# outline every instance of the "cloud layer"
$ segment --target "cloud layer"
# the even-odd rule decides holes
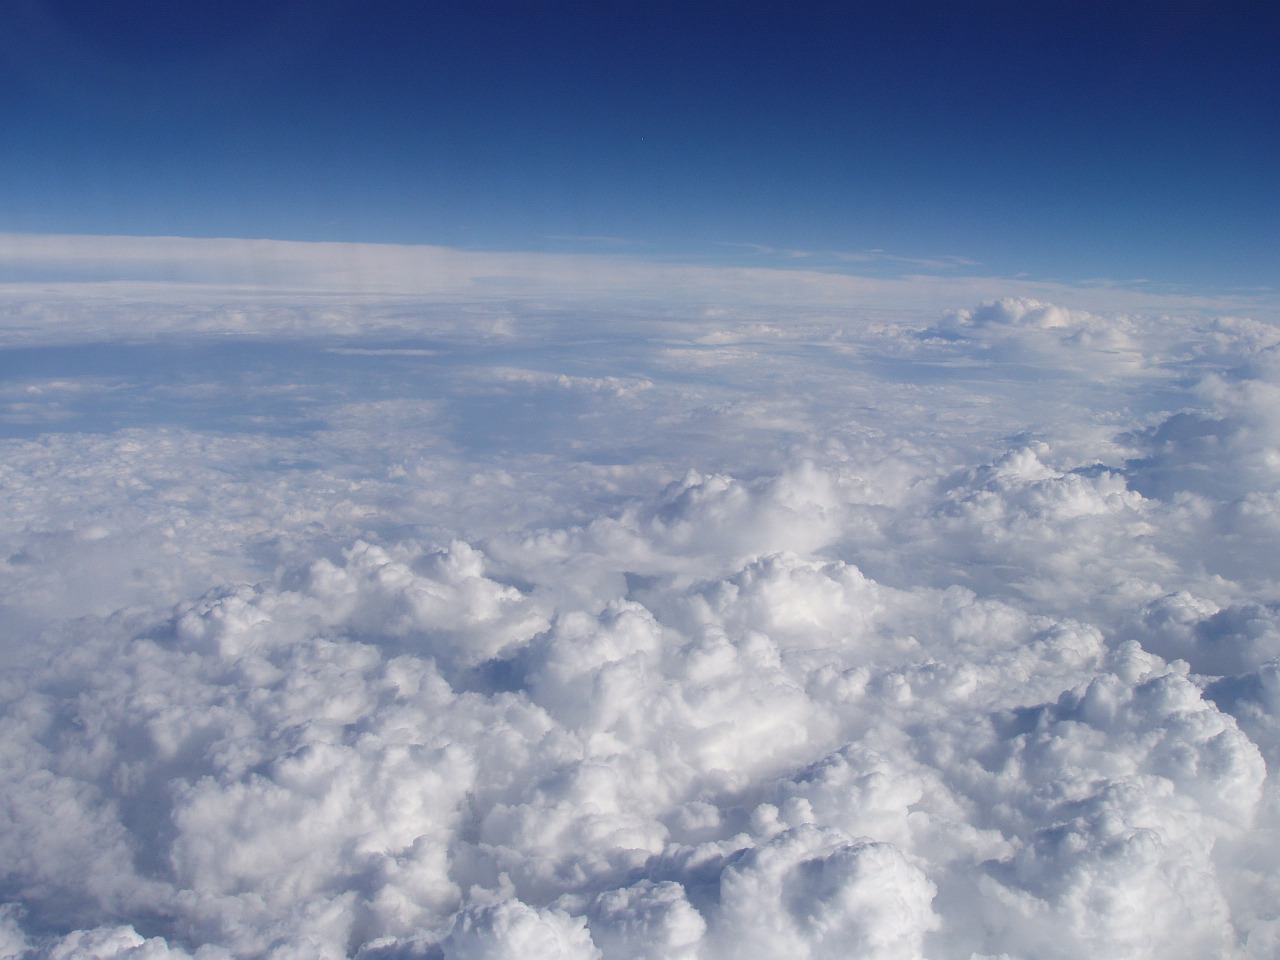
[[[1012,297],[902,319],[756,308],[710,316],[651,310],[605,325],[595,313],[535,306],[346,305],[353,328],[337,335],[324,300],[298,295],[286,310],[317,325],[275,329],[269,345],[193,331],[86,356],[75,352],[135,307],[116,303],[94,328],[58,327],[40,353],[5,351],[0,588],[8,638],[0,690],[0,957],[720,958],[877,958],[1272,957],[1280,941],[1277,829],[1280,825],[1280,573],[1273,548],[1280,516],[1280,336],[1258,320],[1100,313]],[[230,309],[210,294],[189,312]]]

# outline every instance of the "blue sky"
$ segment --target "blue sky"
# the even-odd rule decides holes
[[[953,4],[521,3],[87,3],[24,0],[11,6],[1,47],[0,230],[11,232],[255,237],[439,244],[479,249],[592,251],[717,262],[811,266],[880,274],[943,270],[1076,281],[1100,277],[1206,288],[1275,286],[1280,216],[1277,20],[1262,3]]]

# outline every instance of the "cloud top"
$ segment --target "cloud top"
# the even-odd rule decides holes
[[[1008,293],[947,312],[863,320],[816,305],[692,312],[676,300],[607,325],[594,309],[437,300],[353,301],[275,292],[258,304],[272,335],[231,333],[233,302],[181,287],[187,317],[208,315],[196,337],[151,292],[108,308],[90,283],[60,328],[50,330],[16,307],[6,321],[47,339],[5,349],[11,372],[1,382],[0,595],[7,632],[0,702],[0,957],[395,958],[563,957],[728,960],[748,948],[763,957],[1270,957],[1278,940],[1276,836],[1280,640],[1274,328],[1259,320],[1105,312]],[[84,345],[137,312],[155,318],[154,342]]]

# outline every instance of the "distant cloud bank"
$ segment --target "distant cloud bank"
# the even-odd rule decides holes
[[[1042,280],[965,275],[974,264],[955,258],[937,262],[895,258],[879,252],[825,256],[824,263],[846,263],[849,269],[781,269],[755,265],[719,266],[604,255],[470,251],[436,246],[167,237],[115,237],[0,234],[0,281],[45,283],[54,281],[147,282],[241,289],[250,294],[293,292],[470,299],[541,298],[553,301],[636,299],[651,302],[817,306],[841,306],[864,310],[935,310],[1009,296],[1047,300],[1081,308],[1113,311],[1238,314],[1275,319],[1278,301],[1276,290],[1207,292],[1146,289],[1143,282]],[[871,260],[900,261],[905,275],[890,279],[857,275],[857,265]]]

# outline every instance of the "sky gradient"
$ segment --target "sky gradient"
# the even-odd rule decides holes
[[[1277,19],[1263,4],[909,4],[889,10],[863,2],[772,5],[637,3],[94,3],[25,0],[12,6],[0,45],[1,231],[20,233],[208,236],[435,244],[483,250],[598,252],[757,266],[802,266],[878,275],[941,271],[1075,281],[1100,278],[1204,289],[1274,286],[1280,208]]]

